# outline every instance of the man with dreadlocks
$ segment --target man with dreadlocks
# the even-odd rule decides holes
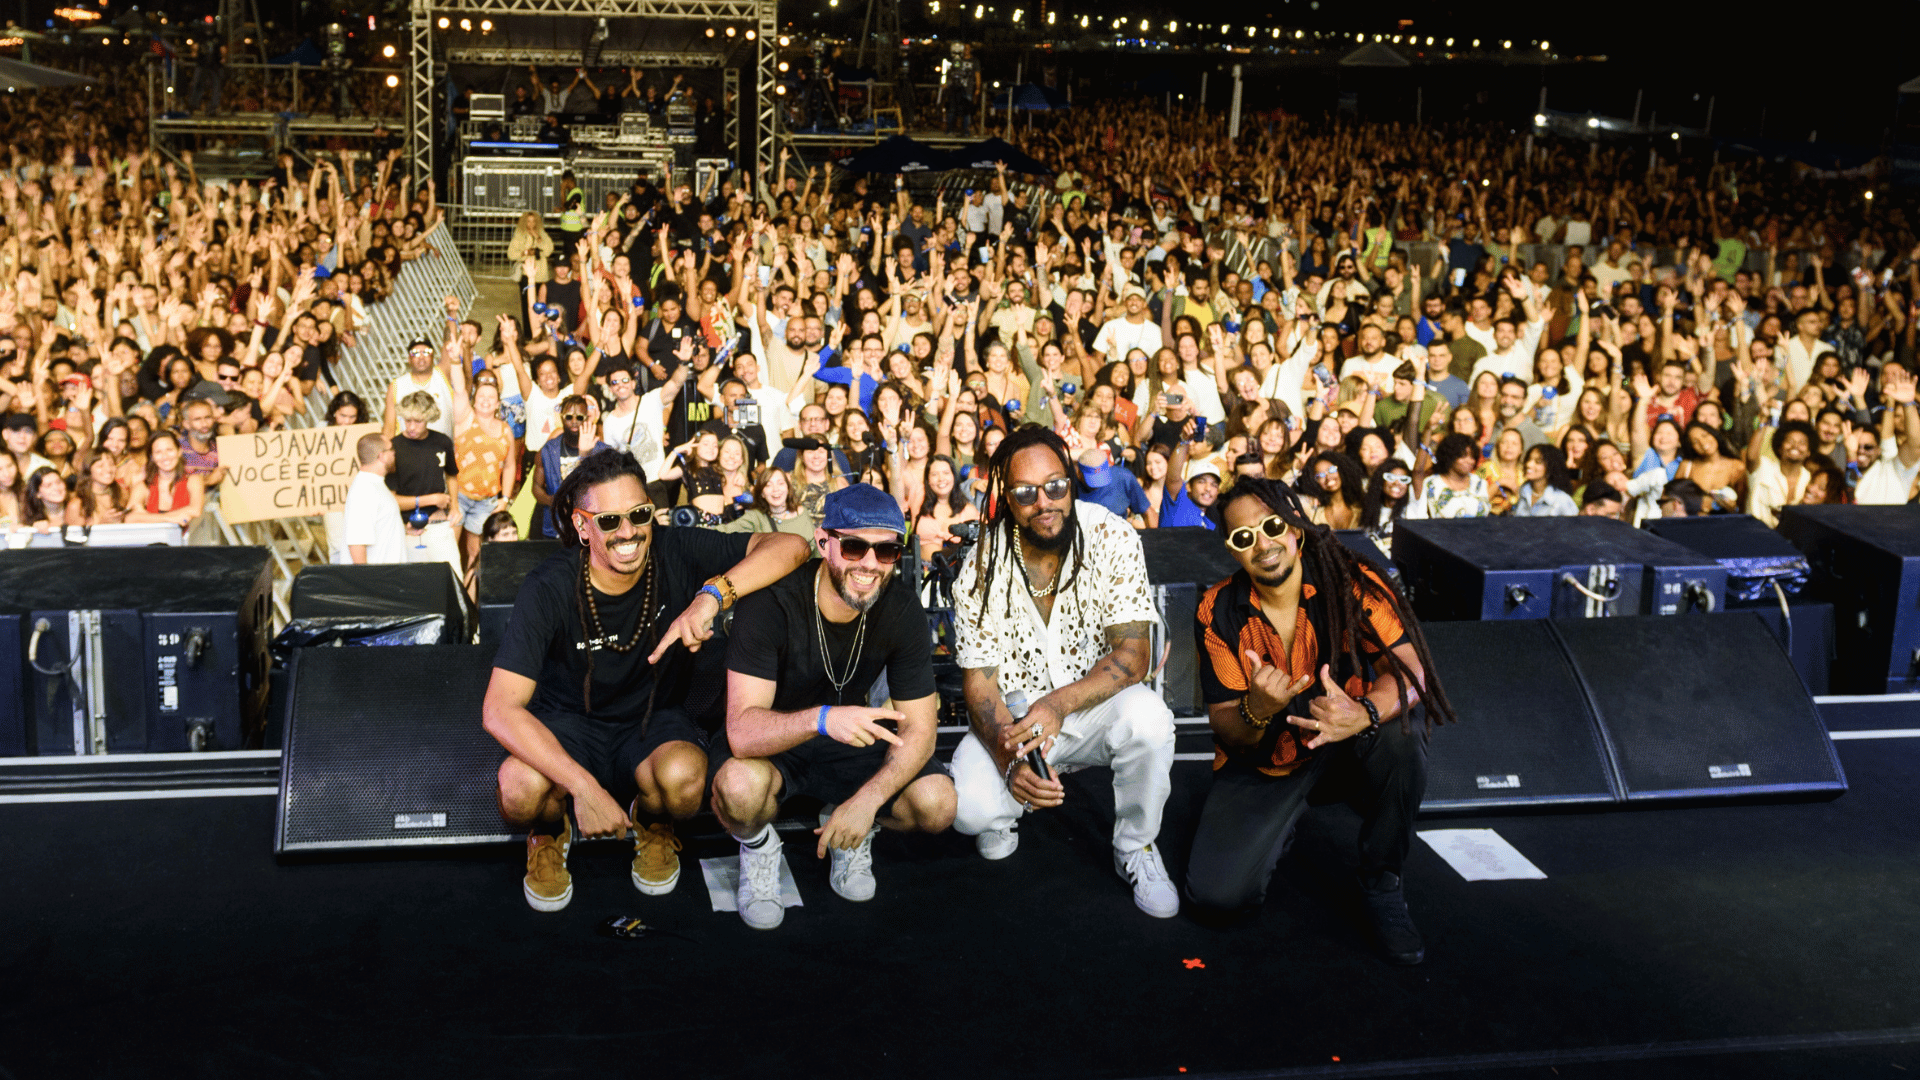
[[[1135,904],[1152,917],[1176,916],[1180,901],[1155,845],[1170,787],[1174,734],[1172,714],[1156,692],[1140,683],[1152,666],[1150,634],[1159,617],[1150,597],[1141,540],[1129,523],[1096,503],[1074,498],[1075,465],[1063,440],[1050,429],[1030,424],[1010,434],[989,462],[988,503],[998,510],[962,568],[955,588],[957,651],[972,728],[956,750],[952,764],[959,798],[956,830],[975,836],[977,849],[985,859],[1004,859],[1017,848],[1016,824],[1023,812],[1061,806],[1066,791],[1053,773],[1096,765],[1112,767],[1116,821],[1112,838],[1115,870],[1132,885]],[[1049,775],[1037,775],[1025,755],[1041,750]]]
[[[1405,904],[1400,876],[1426,781],[1428,727],[1454,719],[1418,626],[1396,594],[1325,527],[1314,525],[1291,489],[1261,477],[1240,480],[1223,501],[1224,540],[1242,569],[1204,594],[1195,622],[1202,684],[1216,747],[1213,781],[1193,845],[1188,875],[1189,898],[1209,915],[1245,915],[1254,912],[1308,802],[1343,797],[1360,811],[1360,884],[1368,914],[1385,957],[1396,964],[1418,964],[1425,950]]]
[[[670,892],[679,879],[678,841],[671,824],[699,811],[706,778],[706,734],[682,709],[690,682],[688,656],[711,636],[713,619],[740,596],[769,585],[807,560],[805,540],[779,533],[724,535],[693,527],[656,530],[643,469],[625,452],[604,449],[584,456],[555,492],[551,509],[563,546],[526,576],[496,659],[483,707],[484,726],[510,754],[498,772],[498,800],[503,819],[530,829],[523,893],[535,910],[556,911],[568,905],[573,891],[566,860],[574,836],[635,836],[632,882],[645,894]],[[540,826],[556,824],[559,836],[543,835]],[[668,656],[676,642],[686,647],[678,656]],[[628,804],[615,797],[637,791]]]

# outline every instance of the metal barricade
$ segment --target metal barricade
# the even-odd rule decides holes
[[[362,397],[375,417],[381,410],[387,384],[405,368],[405,343],[420,333],[438,342],[444,331],[443,300],[449,293],[459,299],[463,311],[471,308],[479,293],[444,220],[426,234],[427,254],[403,266],[389,297],[367,309],[367,324],[358,332],[354,346],[342,348],[332,362],[333,373],[341,388],[353,390]],[[307,417],[295,419],[304,426],[324,425],[326,402],[316,393]]]

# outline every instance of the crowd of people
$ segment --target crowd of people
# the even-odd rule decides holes
[[[141,522],[177,526],[186,540],[214,540],[205,511],[223,479],[217,436],[322,421],[313,391],[334,397],[328,418],[376,419],[334,375],[330,362],[360,332],[406,262],[430,253],[422,238],[439,216],[431,184],[415,189],[394,151],[377,160],[350,153],[302,172],[287,153],[263,181],[202,180],[187,150],[178,163],[146,146],[145,119],[129,99],[95,89],[12,96],[0,103],[0,119],[14,134],[11,165],[0,183],[0,407],[0,529],[77,538],[98,526]]]
[[[1920,416],[1911,416],[1920,248],[1904,208],[1767,163],[1662,162],[1652,169],[1625,151],[1535,147],[1489,132],[1322,126],[1284,115],[1256,117],[1236,144],[1217,117],[1099,103],[1026,139],[1025,149],[1061,171],[1038,184],[997,171],[970,191],[917,198],[898,177],[847,176],[780,157],[775,175],[720,177],[696,193],[685,176],[645,182],[552,230],[530,214],[511,242],[525,319],[502,319],[486,349],[468,332],[462,354],[403,390],[450,383],[462,365],[470,391],[496,384],[543,508],[576,457],[600,443],[630,451],[648,472],[662,515],[723,530],[810,532],[826,492],[865,480],[897,497],[924,556],[952,543],[989,509],[981,466],[1008,432],[1038,422],[1072,446],[1088,495],[1141,528],[1220,525],[1219,495],[1249,475],[1291,485],[1321,524],[1370,532],[1385,547],[1400,518],[1598,514],[1636,522],[1658,515],[1746,512],[1772,524],[1781,506],[1801,502],[1908,502],[1920,467]]]

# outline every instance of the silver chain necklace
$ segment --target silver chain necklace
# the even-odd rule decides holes
[[[1012,530],[1016,560],[1023,574],[1027,589],[1031,597],[1038,599],[1052,594],[1057,586],[1061,569],[1057,567],[1050,581],[1044,588],[1036,589],[1031,582],[1031,576],[1024,559],[1024,552],[1017,524]]]
[[[866,612],[862,611],[857,619],[854,644],[845,670],[841,677],[836,678],[833,671],[824,630],[824,619],[817,596],[815,605],[816,629],[822,657],[822,668],[835,693],[835,704],[842,704],[843,690],[855,675],[863,650]],[[824,563],[816,576],[816,590],[819,582],[819,574],[827,572]]]

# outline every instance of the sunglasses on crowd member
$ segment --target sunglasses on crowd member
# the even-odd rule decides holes
[[[1009,498],[1015,503],[1022,506],[1033,506],[1043,492],[1050,501],[1057,502],[1065,498],[1071,492],[1072,484],[1071,479],[1064,477],[1057,477],[1039,485],[1025,484],[1013,485],[1008,490]]]
[[[1383,484],[1408,485],[1412,482],[1409,474],[1397,472],[1391,472],[1382,475],[1381,480]]]
[[[590,516],[595,526],[603,533],[614,533],[623,519],[627,521],[637,528],[649,525],[653,522],[656,512],[656,505],[647,503],[623,512],[594,513]]]
[[[885,541],[877,543],[831,531],[830,536],[838,541],[843,558],[849,562],[861,562],[871,549],[880,565],[892,565],[900,559],[906,550],[905,544],[897,541]]]
[[[608,385],[612,387],[617,387],[627,385],[632,385],[634,381],[631,377],[619,375],[616,375],[608,378]]]
[[[586,413],[582,412],[567,412],[562,415],[563,422],[584,422],[586,419]]]
[[[1286,535],[1290,527],[1280,515],[1274,513],[1251,526],[1244,526],[1230,531],[1225,538],[1226,545],[1232,550],[1242,552],[1252,549],[1256,543],[1256,531],[1270,540],[1278,541]]]

